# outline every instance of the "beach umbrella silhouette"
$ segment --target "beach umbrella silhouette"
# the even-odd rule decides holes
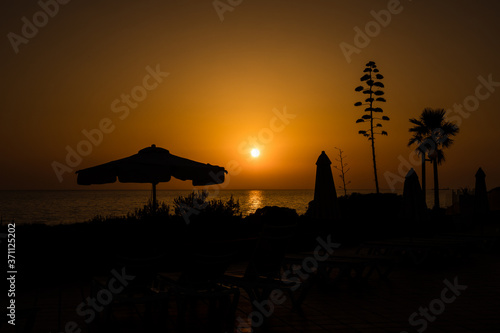
[[[314,197],[314,205],[315,211],[314,213],[315,217],[323,219],[336,219],[340,217],[336,191],[331,168],[331,161],[323,150],[316,162],[317,167],[316,171],[316,175]]]
[[[403,204],[404,216],[406,220],[410,222],[412,226],[419,223],[424,221],[426,216],[426,203],[424,198],[423,193],[419,180],[418,176],[412,167],[407,174],[405,178],[403,193]]]
[[[182,180],[191,180],[194,186],[210,185],[223,183],[227,172],[223,167],[197,162],[170,154],[168,150],[158,147],[154,145],[140,150],[138,153],[128,157],[92,167],[76,171],[77,175],[77,184],[82,185],[113,183],[118,179],[121,183],[151,183],[153,192],[153,208],[156,204],[156,185],[161,182],[168,182],[173,177]]]
[[[478,215],[483,215],[488,213],[489,209],[489,204],[487,191],[485,179],[486,176],[482,168],[479,168],[475,175],[476,180],[475,181],[475,190],[474,203],[475,213]]]

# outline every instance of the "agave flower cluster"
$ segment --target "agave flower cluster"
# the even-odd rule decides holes
[[[385,130],[376,133],[374,129],[381,128],[382,124],[377,121],[389,121],[389,117],[383,116],[375,117],[375,114],[379,114],[383,113],[383,109],[375,105],[386,102],[383,91],[384,85],[381,81],[384,77],[380,74],[375,62],[371,61],[366,64],[366,67],[363,72],[365,73],[360,80],[363,84],[355,88],[355,92],[362,92],[366,97],[364,102],[359,101],[354,104],[356,106],[365,106],[364,115],[355,122],[358,123],[369,123],[369,130],[359,130],[358,133],[366,137],[371,141],[371,145],[376,191],[379,194],[379,189],[377,171],[375,149],[375,142],[374,138],[376,134],[389,135]]]
[[[385,92],[381,89],[385,87],[381,81],[384,77],[380,74],[375,62],[371,61],[366,64],[366,67],[363,72],[365,73],[360,80],[365,83],[355,88],[355,91],[361,92],[368,97],[363,102],[359,101],[353,105],[358,106],[366,106],[364,110],[368,114],[364,114],[361,118],[356,121],[356,123],[370,122],[370,126],[369,130],[360,130],[358,133],[363,135],[370,140],[373,140],[375,134],[388,135],[387,131],[375,132],[373,128],[381,128],[382,124],[378,122],[374,124],[374,121],[381,120],[386,121],[390,120],[388,116],[375,117],[373,113],[382,113],[383,109],[374,105],[386,102],[385,98],[383,96]]]

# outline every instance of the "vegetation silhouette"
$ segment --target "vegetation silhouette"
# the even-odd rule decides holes
[[[201,191],[194,191],[186,196],[180,196],[174,199],[174,211],[176,216],[183,216],[187,218],[194,215],[226,217],[241,216],[241,213],[239,200],[234,199],[233,195],[226,201],[219,199],[214,199],[208,200],[209,193],[206,189]]]
[[[442,109],[425,108],[418,119],[414,118],[408,119],[414,126],[408,130],[414,135],[409,139],[408,146],[415,145],[417,146],[416,150],[418,154],[422,156],[422,185],[424,196],[426,187],[425,184],[426,180],[425,175],[425,162],[429,161],[433,164],[434,182],[434,209],[440,209],[439,194],[438,165],[445,161],[443,149],[451,146],[454,141],[451,137],[457,135],[459,131],[458,126],[445,120],[446,111]]]
[[[339,148],[335,147],[339,152],[339,158],[335,158],[337,159],[335,160],[339,162],[339,166],[334,165],[334,168],[341,172],[339,176],[342,180],[343,185],[341,187],[339,184],[339,188],[342,188],[344,192],[344,195],[347,195],[347,189],[346,185],[351,184],[351,180],[346,182],[346,174],[350,171],[350,167],[348,167],[348,163],[344,163],[344,159],[347,157],[343,155],[344,152]]]
[[[379,188],[376,162],[375,145],[375,135],[379,134],[388,136],[387,132],[383,130],[380,132],[375,132],[373,128],[381,128],[383,124],[379,123],[374,124],[374,120],[390,121],[389,117],[385,116],[378,117],[374,117],[374,113],[383,113],[383,109],[379,107],[375,107],[375,104],[386,102],[382,88],[386,87],[381,81],[384,77],[380,74],[375,62],[369,61],[366,65],[366,67],[363,72],[366,73],[359,80],[365,83],[355,88],[355,92],[362,92],[363,94],[369,96],[363,102],[359,101],[354,104],[356,106],[368,106],[363,111],[369,113],[364,115],[355,122],[360,123],[369,122],[370,125],[369,130],[359,130],[358,133],[368,138],[371,143],[372,154],[376,191],[377,195],[380,193]]]

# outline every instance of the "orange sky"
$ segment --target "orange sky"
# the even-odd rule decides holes
[[[378,1],[282,1],[244,0],[219,16],[211,1],[71,1],[55,10],[55,0],[41,0],[48,3],[54,17],[36,15],[42,8],[36,1],[2,5],[2,90],[0,128],[0,189],[103,189],[150,188],[145,184],[116,184],[85,187],[76,185],[76,170],[128,156],[154,143],[176,155],[221,166],[238,165],[222,187],[229,189],[293,189],[314,188],[315,160],[324,149],[333,162],[337,146],[344,150],[351,169],[348,175],[350,189],[374,189],[370,146],[368,140],[357,133],[363,127],[354,122],[363,112],[352,105],[361,97],[354,91],[367,61],[374,60],[383,75],[387,102],[383,108],[392,121],[383,123],[389,137],[378,137],[376,143],[380,188],[390,188],[384,176],[387,172],[398,174],[400,159],[408,160],[412,148],[407,147],[409,118],[418,117],[424,107],[452,109],[454,104],[473,103],[480,76],[500,83],[500,22],[497,17],[500,5],[495,1],[483,1],[480,6],[471,1]],[[446,153],[447,160],[440,168],[440,187],[473,187],[475,172],[480,165],[486,171],[488,188],[500,186],[499,122],[500,84],[479,88],[481,99],[473,112],[451,114],[459,123],[461,131],[454,144]],[[81,131],[97,129],[104,118],[106,131],[88,153],[70,167],[66,163],[67,146],[75,149],[87,139]],[[362,31],[380,10],[392,10],[390,21],[371,25],[369,41],[355,41],[355,26]],[[34,15],[39,21],[38,32],[23,42],[12,42],[14,34],[23,39],[23,16],[31,23]],[[261,149],[261,157],[251,160],[249,137],[256,137]],[[192,188],[190,182],[173,181],[158,185],[160,189]],[[355,46],[359,49],[347,59],[340,46],[342,42]],[[141,100],[127,105],[121,96],[132,92]],[[56,175],[54,161],[73,171]],[[274,120],[277,111],[281,116],[286,108],[286,120]],[[158,68],[160,77],[145,77]],[[334,169],[335,181],[339,184],[338,173]]]

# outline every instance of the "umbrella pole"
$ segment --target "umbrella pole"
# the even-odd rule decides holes
[[[156,183],[152,183],[152,190],[153,194],[152,192],[153,207],[153,211],[156,212],[157,205],[156,198]]]

